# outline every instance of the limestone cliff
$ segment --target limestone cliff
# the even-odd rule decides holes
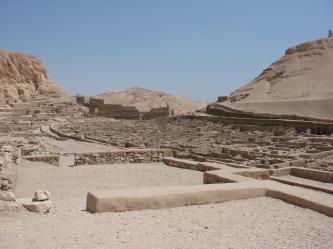
[[[0,98],[17,98],[34,96],[39,95],[65,95],[65,92],[63,88],[52,81],[49,76],[46,68],[40,59],[34,56],[23,53],[13,52],[14,53],[8,52],[4,49],[0,49]]]
[[[289,114],[303,116],[309,116],[325,118],[333,118],[333,37],[326,38],[304,43],[287,49],[284,56],[272,64],[267,68],[257,77],[252,81],[238,89],[229,96],[228,100],[223,102],[223,105],[233,108],[241,110],[260,113],[283,114]]]

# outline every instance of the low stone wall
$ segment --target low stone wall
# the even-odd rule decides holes
[[[15,147],[6,145],[2,145],[0,148],[0,211],[18,211],[18,206],[15,202],[15,196],[12,191],[15,187],[17,179],[16,165],[20,163],[21,153],[19,149]]]
[[[168,166],[180,168],[193,170],[205,172],[206,171],[219,169],[211,166],[206,165],[202,163],[200,163],[193,161],[181,159],[171,157],[167,157],[162,161]]]
[[[150,112],[145,112],[141,114],[141,118],[144,120],[154,119],[158,118],[167,117],[170,115],[168,107],[161,107],[159,108],[154,108],[149,111]]]
[[[270,165],[269,164],[267,168],[272,169],[280,169],[292,167],[305,167],[306,165],[306,160],[304,159],[296,159],[298,160],[288,161],[287,161],[275,164]]]
[[[333,172],[311,169],[299,167],[284,167],[286,168],[273,169],[269,170],[270,175],[273,177],[280,177],[290,175],[302,178],[310,179],[311,180],[329,183],[333,183]]]
[[[141,112],[134,106],[123,106],[119,104],[110,104],[104,103],[104,99],[100,99],[92,98],[81,96],[76,96],[76,103],[84,106],[89,108],[89,113],[92,114],[121,119],[153,119],[163,117],[167,117],[171,114],[168,107],[154,108],[147,112]]]
[[[243,125],[254,125],[270,127],[291,127],[295,128],[299,132],[305,132],[309,129],[312,134],[322,135],[320,134],[328,134],[328,135],[333,133],[333,124],[331,120],[330,122],[307,120],[294,120],[281,117],[279,118],[264,118],[256,117],[258,118],[252,117],[237,117],[224,115],[216,113],[208,113],[216,116],[189,115],[183,115],[182,118],[188,119],[192,119],[208,121],[215,123],[222,123],[228,125],[236,125],[234,124]]]
[[[75,158],[74,163],[75,166],[82,165],[107,164],[128,163],[142,163],[163,162],[164,157],[168,157],[172,156],[172,151],[168,149],[140,149],[136,150],[121,150],[101,152],[79,153],[75,154]]]
[[[256,170],[250,171],[250,170],[248,171],[244,171],[236,173],[235,174],[246,177],[249,177],[255,179],[266,180],[270,178],[270,175],[268,170]]]
[[[107,117],[110,117],[122,119],[138,119],[139,117],[139,113],[137,109],[135,107],[131,106],[126,106],[111,104],[101,104],[95,105],[91,103],[90,108],[90,113],[92,113]]]
[[[44,163],[51,164],[57,166],[59,166],[59,161],[60,155],[35,155],[31,156],[25,156],[21,158],[27,160],[31,161],[46,162]]]
[[[333,155],[333,150],[328,150],[330,151],[324,151],[316,153],[308,153],[300,155],[302,157],[306,159],[316,159],[323,158],[328,156]]]
[[[276,177],[280,177],[290,175],[292,170],[292,167],[283,167],[285,168],[273,169],[269,170],[270,175]]]
[[[301,168],[297,168],[293,167],[291,171],[291,175],[308,179],[322,182],[333,183],[333,172],[330,172],[312,169]]]
[[[21,155],[20,150],[12,146],[7,146],[5,145],[0,147],[0,189],[5,191],[9,190],[14,189],[16,181],[16,173],[15,166],[20,163],[20,159]]]

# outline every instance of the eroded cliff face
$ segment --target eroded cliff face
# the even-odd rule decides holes
[[[23,53],[9,52],[3,49],[0,49],[0,98],[16,98],[29,97],[39,95],[64,95],[66,94],[63,88],[52,81],[49,76],[46,68],[40,59],[34,56]]]
[[[310,99],[320,99],[333,98],[333,37],[326,38],[304,43],[287,49],[284,56],[272,64],[267,68],[255,79],[237,90],[230,95],[229,100],[231,102],[269,101],[275,101],[297,99],[303,100]]]

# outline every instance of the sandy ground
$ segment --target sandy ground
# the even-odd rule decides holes
[[[59,153],[63,152],[72,153],[81,153],[88,152],[103,151],[116,150],[117,148],[113,146],[109,146],[101,144],[85,142],[72,140],[71,139],[63,141],[59,141],[55,139],[48,137],[36,137],[37,141],[38,140],[49,148],[51,148],[54,153]]]
[[[42,188],[50,190],[53,194],[52,199],[56,207],[52,213],[42,215],[28,212],[12,213],[0,213],[0,248],[104,248],[237,248],[330,248],[333,243],[333,219],[313,211],[301,208],[273,199],[264,197],[239,201],[232,201],[220,204],[193,206],[160,210],[149,210],[114,213],[91,214],[84,211],[86,191],[95,189],[130,188],[157,185],[177,185],[200,184],[202,180],[202,173],[170,167],[160,164],[112,165],[69,167],[58,168],[43,164],[24,161],[23,165],[18,171],[20,180],[17,189],[18,197],[31,196],[35,189]]]
[[[18,167],[18,180],[16,191],[17,198],[26,197],[31,197],[36,189],[44,189],[49,190],[52,194],[52,200],[59,211],[64,212],[71,210],[74,212],[85,209],[85,202],[87,191],[119,188],[132,188],[148,186],[181,185],[202,184],[203,180],[203,173],[196,171],[186,170],[167,166],[162,163],[121,164],[103,165],[85,165],[74,167],[57,167],[44,163],[39,163],[22,160],[22,165]]]

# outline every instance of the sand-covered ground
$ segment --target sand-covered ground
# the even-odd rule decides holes
[[[24,197],[31,196],[35,189],[46,189],[52,192],[52,200],[56,208],[51,213],[42,215],[28,212],[12,213],[0,213],[0,248],[72,248],[196,248],[330,248],[333,243],[333,219],[313,211],[294,206],[274,199],[264,197],[239,201],[232,201],[220,204],[184,207],[169,209],[136,211],[117,213],[90,214],[84,210],[86,194],[89,190],[123,188],[132,188],[146,186],[202,184],[202,173],[193,171],[169,167],[161,164],[109,165],[70,167],[53,167],[49,165],[24,161],[18,171],[20,180],[17,187],[17,197]]]
[[[54,153],[60,153],[64,152],[71,153],[83,153],[87,152],[104,151],[116,150],[117,148],[113,146],[109,146],[95,143],[91,143],[87,142],[77,141],[70,139],[62,141],[59,141],[55,139],[48,137],[38,137],[37,140],[48,148],[50,148],[53,152]]]

